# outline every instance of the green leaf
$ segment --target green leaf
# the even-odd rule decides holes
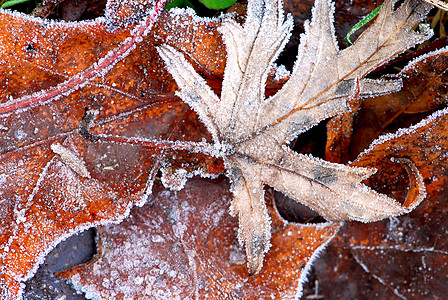
[[[192,9],[196,10],[195,8],[190,1],[186,0],[174,0],[170,2],[169,2],[165,5],[165,9],[169,10],[176,7],[182,8],[189,7],[194,8]]]
[[[198,0],[207,7],[211,9],[217,10],[227,8],[237,1],[235,0]]]

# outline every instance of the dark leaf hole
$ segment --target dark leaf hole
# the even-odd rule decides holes
[[[91,1],[83,0],[66,0],[61,2],[59,6],[57,11],[55,11],[57,17],[61,19],[66,21],[70,21],[91,20],[104,15],[106,5],[106,1],[102,0]]]
[[[325,157],[325,150],[327,138],[327,120],[321,122],[307,131],[300,134],[295,141],[291,143],[291,148],[296,152],[306,154],[310,154],[314,156],[314,157],[323,158]]]
[[[328,222],[315,211],[278,191],[274,191],[274,197],[276,206],[279,213],[284,219],[290,222],[305,224],[311,224],[324,223]]]
[[[25,50],[28,52],[35,52],[36,50],[34,46],[32,46],[34,45],[30,43],[26,46]]]
[[[404,0],[400,0],[396,1],[393,5],[393,9],[396,10],[400,8],[404,3]]]
[[[67,283],[65,279],[62,279],[54,273],[66,270],[90,261],[97,252],[96,239],[96,230],[92,228],[74,235],[57,245],[46,257],[45,261],[39,268],[35,275],[26,282],[26,286],[23,297],[25,299],[59,299],[64,296],[68,299],[78,300],[85,299],[84,295],[78,294],[71,285]]]
[[[51,272],[57,272],[66,270],[73,267],[90,261],[96,253],[96,230],[92,228],[70,237],[56,246],[47,256],[45,262]]]

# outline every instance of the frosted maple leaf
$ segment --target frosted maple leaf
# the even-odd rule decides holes
[[[347,102],[352,95],[369,96],[393,92],[401,88],[401,81],[368,80],[364,78],[369,72],[403,51],[430,37],[431,31],[416,32],[412,29],[426,14],[431,6],[416,0],[405,1],[399,8],[393,9],[394,1],[388,0],[373,23],[351,47],[339,51],[334,33],[333,20],[334,7],[330,0],[316,0],[312,13],[312,20],[306,23],[294,68],[289,79],[277,93],[269,98],[265,98],[265,82],[274,62],[289,38],[293,23],[291,15],[285,16],[280,0],[249,0],[246,20],[243,26],[230,19],[225,19],[219,29],[223,36],[227,51],[227,59],[220,99],[212,90],[179,51],[167,45],[158,47],[159,53],[180,89],[178,93],[182,100],[194,109],[211,134],[217,154],[223,158],[232,185],[233,201],[230,208],[231,213],[238,216],[240,227],[238,235],[240,242],[245,245],[249,273],[258,272],[262,266],[263,258],[270,246],[271,226],[265,203],[263,186],[268,185],[317,211],[329,221],[341,221],[348,220],[371,221],[407,213],[424,198],[424,187],[421,176],[411,162],[407,165],[417,182],[420,190],[417,196],[405,206],[386,196],[373,191],[361,182],[377,170],[331,163],[306,155],[294,153],[287,145],[300,134],[324,119],[349,110]]]

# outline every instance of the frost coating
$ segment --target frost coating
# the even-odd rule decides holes
[[[136,44],[142,41],[142,37],[148,34],[157,19],[157,17],[162,11],[166,1],[162,0],[155,3],[155,5],[148,13],[145,17],[132,31],[132,35],[124,40],[119,46],[112,50],[87,69],[71,77],[67,80],[47,90],[40,91],[15,99],[11,99],[8,101],[0,104],[0,115],[7,115],[13,112],[18,112],[31,106],[44,103],[55,100],[63,96],[67,96],[76,90],[86,85],[92,80],[105,74],[116,64],[123,59],[134,49]],[[74,26],[77,26],[78,22],[68,23]],[[54,24],[50,23],[43,22],[43,24],[48,26]],[[55,26],[63,26],[58,21]],[[18,14],[18,16],[23,17],[23,14]],[[100,19],[103,23],[105,19]],[[81,27],[86,25],[81,23]],[[38,19],[40,23],[43,20]],[[6,12],[2,10],[2,13]],[[12,13],[14,16],[16,13]]]
[[[396,139],[404,135],[411,135],[415,133],[418,129],[425,126],[429,124],[438,118],[443,116],[448,115],[448,107],[435,112],[429,116],[418,123],[408,128],[404,128],[400,129],[395,133],[391,133],[382,135],[372,142],[368,149],[364,151],[359,155],[360,157],[366,155],[374,149],[377,145],[385,143],[390,140]]]
[[[375,22],[360,37],[353,46],[341,51],[337,46],[333,24],[334,5],[328,0],[316,0],[312,13],[312,20],[306,23],[294,68],[290,77],[281,90],[271,97],[265,99],[265,84],[268,73],[289,38],[293,23],[290,15],[285,17],[281,0],[253,0],[248,3],[246,23],[242,26],[230,19],[224,20],[220,28],[227,50],[227,59],[220,99],[210,88],[179,51],[167,45],[159,46],[158,51],[180,89],[178,93],[182,100],[194,109],[212,136],[214,143],[227,146],[223,158],[231,180],[234,198],[230,212],[239,217],[240,226],[238,238],[246,247],[249,273],[255,273],[261,269],[264,255],[270,247],[270,221],[264,201],[263,185],[267,184],[316,210],[329,221],[357,220],[372,221],[404,213],[421,201],[421,197],[412,200],[410,207],[404,207],[391,198],[373,191],[361,183],[376,171],[371,169],[351,167],[327,162],[310,156],[293,153],[286,145],[290,141],[322,120],[348,110],[347,99],[354,94],[373,96],[394,92],[401,88],[401,81],[369,80],[363,79],[369,72],[408,48],[429,38],[432,32],[417,33],[412,29],[427,13],[431,7],[418,1],[406,1],[394,11],[392,0],[386,1]]]
[[[67,187],[63,194],[55,195],[47,201],[55,201],[53,207],[72,210],[74,208],[84,209],[81,204],[88,201],[93,202],[99,197],[105,196],[104,193],[108,193],[111,198],[114,198],[113,192],[109,193],[103,189],[101,185],[93,179],[81,181],[79,176],[74,173],[71,168],[54,158],[47,165],[42,172],[36,185],[25,206],[20,209],[19,218],[14,225],[13,232],[18,232],[21,228],[25,227],[31,236],[37,236],[42,229],[50,229],[55,232],[52,240],[45,247],[41,247],[40,242],[36,242],[35,247],[41,249],[36,257],[32,268],[24,275],[20,269],[5,272],[6,267],[10,267],[14,262],[9,262],[2,266],[2,271],[9,276],[13,276],[18,282],[25,281],[33,276],[37,270],[38,266],[43,263],[47,254],[62,241],[74,234],[89,228],[107,223],[118,223],[128,215],[132,204],[127,204],[123,209],[123,214],[107,220],[101,218],[97,221],[78,225],[64,232],[57,232],[57,224],[49,219],[40,219],[39,226],[33,226],[30,220],[34,216],[30,214],[25,215],[30,209],[38,192],[46,182],[56,179],[55,182],[61,182],[62,185]],[[18,234],[13,234],[4,246],[3,251],[0,255],[0,259],[8,259],[8,250],[4,249],[21,238]],[[94,193],[89,197],[82,195],[82,191],[90,190]],[[5,299],[20,299],[20,294],[9,297]],[[78,202],[75,204],[66,203],[67,201]],[[24,284],[20,283],[21,288],[24,289]],[[26,220],[22,220],[25,216]],[[62,200],[57,198],[63,198]]]
[[[162,175],[161,180],[163,185],[167,188],[168,188],[174,191],[178,191],[184,188],[185,184],[187,180],[188,172],[184,169],[177,169],[172,172],[168,171],[170,169],[164,168],[161,169]]]
[[[21,297],[24,286],[21,282],[33,275],[46,254],[61,240],[82,229],[82,226],[91,227],[97,225],[101,222],[117,222],[126,216],[131,204],[120,207],[121,211],[114,207],[114,214],[109,215],[102,210],[98,215],[98,219],[107,221],[90,222],[71,219],[64,220],[55,218],[53,223],[47,223],[43,221],[34,226],[38,219],[31,209],[40,208],[40,202],[36,206],[37,199],[45,199],[43,206],[51,201],[55,201],[57,197],[70,196],[67,202],[62,201],[55,205],[55,210],[83,209],[85,204],[79,196],[89,188],[98,186],[100,182],[90,179],[82,162],[75,154],[59,145],[54,145],[51,149],[59,154],[66,164],[59,162],[57,156],[53,159],[41,170],[37,171],[37,182],[32,182],[35,170],[29,169],[24,177],[16,174],[14,179],[21,183],[26,180],[30,183],[21,185],[12,183],[13,178],[0,178],[7,180],[7,186],[1,191],[10,190],[16,186],[25,187],[16,195],[22,194],[27,196],[18,196],[14,199],[7,199],[16,205],[15,210],[11,215],[12,221],[4,227],[11,229],[3,232],[6,238],[1,248],[0,258],[3,262],[0,271],[2,278],[8,278],[9,282],[5,283],[0,282],[1,293],[6,293],[4,289],[10,289],[6,299],[16,299]],[[11,113],[18,115],[30,107],[48,102],[65,96],[91,82],[90,80],[101,76],[117,63],[124,58],[149,31],[164,7],[164,0],[155,3],[154,9],[145,11],[145,16],[140,24],[132,26],[138,30],[134,32],[134,36],[124,40],[105,55],[99,58],[97,63],[72,76],[66,72],[59,74],[62,78],[67,75],[67,80],[45,90],[21,97],[14,98],[6,94],[0,107],[0,113],[4,117]],[[73,23],[66,23],[46,22],[16,13],[10,13],[14,18],[7,18],[8,12],[1,10],[0,14],[6,19],[15,21],[21,25],[12,24],[11,27],[34,27],[47,28],[49,45],[55,39],[70,39],[69,35],[59,34],[61,28],[72,26],[75,31],[86,31],[98,33],[95,28],[102,28],[106,19],[100,19],[95,22],[90,22],[93,28],[89,28],[89,22]],[[54,176],[58,176],[62,184],[51,191],[61,187],[62,193],[48,193],[48,196],[43,196],[41,187],[46,185]],[[29,139],[30,131],[27,138],[25,131],[20,129],[15,132],[15,139]],[[14,162],[14,168],[24,171],[22,157]],[[103,188],[94,197],[102,198],[106,193]],[[13,243],[18,246],[19,252],[9,245]],[[55,227],[59,220],[64,222],[63,226]],[[52,153],[45,147],[45,153],[52,157]],[[0,44],[0,52],[6,51],[4,47]],[[51,48],[46,48],[44,52],[51,52]],[[53,167],[58,167],[60,172],[55,171]],[[4,126],[0,126],[2,130],[9,129]],[[62,189],[67,182],[67,189]],[[53,110],[53,118],[57,113]],[[39,130],[36,126],[34,134]],[[31,37],[32,42],[36,40]],[[126,26],[123,30],[130,27]]]

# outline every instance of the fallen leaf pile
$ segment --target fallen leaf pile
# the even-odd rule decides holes
[[[3,299],[21,299],[25,280],[29,279],[54,246],[74,233],[97,226],[98,252],[87,264],[59,273],[90,298],[236,298],[298,298],[312,263],[326,244],[336,235],[326,256],[349,252],[366,273],[379,273],[367,261],[380,250],[438,254],[436,258],[446,268],[446,249],[434,238],[422,243],[423,234],[416,233],[413,242],[392,238],[401,219],[438,229],[441,237],[444,222],[432,218],[446,182],[446,110],[441,110],[411,128],[377,139],[392,123],[413,125],[397,121],[404,115],[428,114],[444,106],[445,51],[440,50],[418,58],[397,75],[370,80],[365,77],[399,54],[431,37],[431,30],[424,26],[415,29],[432,7],[423,1],[386,2],[379,15],[350,47],[339,50],[333,25],[334,4],[327,0],[316,0],[310,22],[305,23],[295,64],[291,74],[274,64],[289,38],[293,26],[292,17],[284,14],[282,4],[274,0],[250,0],[243,20],[231,14],[215,18],[199,18],[190,10],[163,11],[164,1],[133,0],[125,2],[109,0],[104,16],[91,21],[66,23],[40,19],[0,10],[0,157],[0,231],[0,290]],[[270,187],[313,209],[329,221],[359,220],[370,221],[395,216],[387,221],[367,224],[349,223],[295,224],[280,217]],[[300,134],[333,115],[328,125],[326,160],[296,153],[289,146]],[[386,275],[372,275],[398,297],[424,294],[419,287],[408,293]],[[333,269],[320,268],[315,278],[334,278]],[[425,189],[429,197],[409,215],[394,217],[413,210],[425,197]],[[342,265],[348,260],[331,258]],[[428,258],[424,265],[436,264]],[[212,179],[191,178],[196,175]]]

